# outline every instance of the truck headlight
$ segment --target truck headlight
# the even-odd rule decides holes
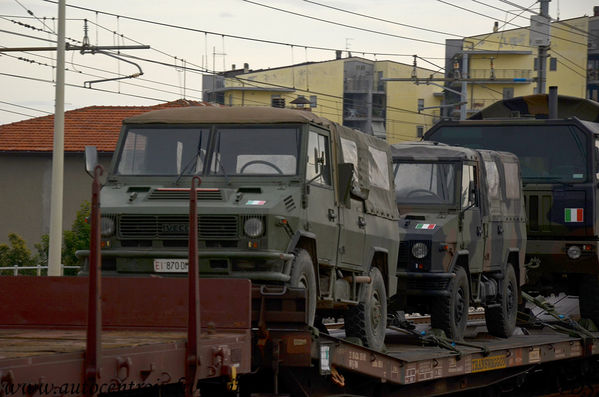
[[[580,258],[582,251],[580,247],[575,245],[571,245],[567,250],[567,253],[568,257],[572,259],[576,259]]]
[[[245,221],[244,226],[244,231],[247,236],[254,238],[258,237],[262,235],[264,231],[264,225],[261,219],[257,218],[250,218]]]
[[[415,258],[420,259],[425,258],[428,254],[428,248],[426,244],[421,242],[418,242],[413,245],[411,250],[412,254]]]
[[[115,234],[115,223],[113,219],[108,217],[101,217],[100,224],[100,232],[102,237],[109,237]]]

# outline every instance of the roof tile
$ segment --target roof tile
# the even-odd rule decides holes
[[[155,110],[173,107],[198,106],[215,106],[209,103],[180,99],[175,101],[149,106],[90,106],[65,112],[65,125],[64,148],[65,152],[83,152],[88,145],[95,145],[100,152],[110,152],[114,151],[121,127],[123,119],[136,115]],[[8,124],[0,125],[0,152],[51,152],[53,148],[54,124],[54,115],[49,115]]]

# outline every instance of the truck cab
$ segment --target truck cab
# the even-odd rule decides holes
[[[359,337],[365,345],[378,349],[383,348],[387,298],[395,293],[398,244],[397,223],[398,213],[393,198],[390,148],[383,141],[331,122],[306,111],[286,109],[242,107],[238,108],[191,107],[155,111],[125,120],[107,181],[102,190],[102,269],[105,274],[175,276],[187,273],[190,180],[199,175],[202,181],[197,191],[199,265],[201,277],[247,278],[258,284],[306,288],[309,324],[326,315],[345,316],[348,335]],[[89,251],[79,251],[78,256],[86,263]]]
[[[396,189],[396,201],[400,215],[400,247],[398,265],[399,288],[406,291],[405,310],[411,312],[430,313],[432,326],[443,330],[449,338],[462,339],[470,306],[484,306],[488,331],[499,337],[510,337],[515,327],[520,287],[525,280],[524,261],[526,238],[525,215],[518,158],[510,153],[468,149],[431,142],[413,142],[392,145],[394,178]]]

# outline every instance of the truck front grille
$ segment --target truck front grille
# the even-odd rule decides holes
[[[118,225],[118,234],[120,238],[129,239],[152,239],[156,238],[165,239],[179,239],[188,237],[189,227],[188,217],[184,215],[120,215]],[[207,215],[198,217],[198,239],[203,240],[237,239],[239,234],[238,231],[238,220],[236,216],[217,216]]]

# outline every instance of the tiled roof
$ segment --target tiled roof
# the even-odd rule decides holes
[[[175,101],[151,106],[91,106],[65,112],[65,127],[64,148],[65,152],[83,152],[88,145],[96,146],[99,152],[110,152],[114,151],[123,120],[128,117],[155,110],[172,107],[197,106],[214,106],[209,103],[179,99]],[[51,152],[53,148],[54,122],[54,115],[50,115],[7,124],[0,126],[0,152]]]

